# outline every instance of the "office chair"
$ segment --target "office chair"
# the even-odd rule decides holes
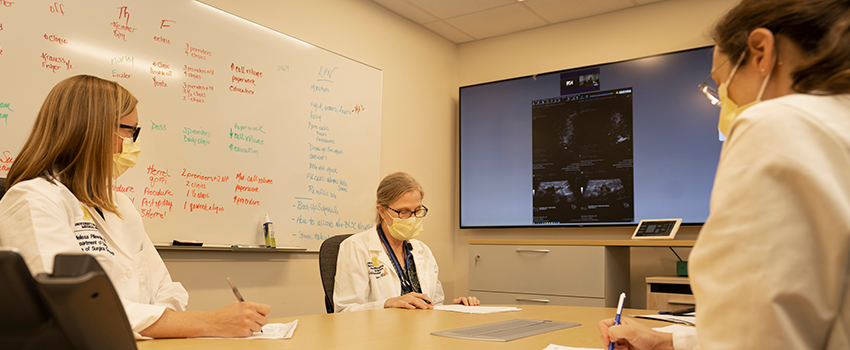
[[[353,234],[341,234],[329,238],[324,241],[320,247],[319,258],[320,272],[325,294],[325,304],[327,313],[330,314],[334,313],[334,309],[333,296],[339,246],[343,241]]]

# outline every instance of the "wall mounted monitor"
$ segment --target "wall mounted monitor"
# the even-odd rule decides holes
[[[682,217],[684,224],[701,224],[708,218],[710,194],[722,144],[717,127],[719,110],[696,88],[710,73],[713,47],[690,50],[475,85],[460,87],[460,228],[633,225],[644,219],[663,217]]]

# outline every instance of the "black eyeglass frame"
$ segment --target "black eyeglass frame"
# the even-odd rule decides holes
[[[404,210],[400,211],[393,209],[388,206],[386,206],[386,208],[396,213],[399,219],[406,219],[412,217],[410,216],[414,216],[417,218],[423,218],[427,215],[428,209],[426,206],[422,205],[418,210],[412,211]],[[408,213],[410,214],[406,214],[406,217],[402,217],[402,213]],[[418,213],[422,212],[421,217]]]
[[[133,134],[132,136],[133,142],[136,142],[141,130],[141,127],[136,127],[128,125],[123,124],[119,124],[119,128],[124,129],[128,129],[133,130]]]
[[[702,83],[698,85],[699,90],[706,96],[711,104],[715,106],[721,106],[721,101],[719,95],[718,90],[712,87],[707,84],[712,75],[724,65],[729,62],[731,58],[737,55],[742,53],[747,48],[746,46],[736,51],[736,53],[727,57],[718,67],[711,71],[709,75],[706,77]],[[738,66],[746,55],[746,54],[742,54],[738,61]]]

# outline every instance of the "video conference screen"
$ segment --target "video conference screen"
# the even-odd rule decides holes
[[[717,128],[719,109],[711,104],[697,87],[710,72],[713,47],[707,47],[643,58],[464,87],[460,88],[460,222],[462,228],[558,226],[633,225],[644,219],[682,218],[684,223],[703,223],[708,216],[710,195],[722,143]]]

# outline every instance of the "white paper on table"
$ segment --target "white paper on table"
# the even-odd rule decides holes
[[[584,348],[574,347],[562,346],[554,344],[551,344],[544,349],[545,350],[604,350],[600,348]]]
[[[505,307],[483,306],[468,306],[456,304],[454,305],[436,305],[433,310],[449,311],[465,313],[478,314],[484,314],[517,311],[521,310],[521,308],[513,307]]]
[[[690,331],[694,329],[694,327],[682,325],[669,325],[671,326],[653,328],[653,330],[661,332],[669,333],[673,333],[679,331],[686,330]],[[602,350],[600,349],[582,348],[562,346],[551,344],[543,350]]]
[[[298,320],[286,324],[280,323],[270,323],[265,325],[262,332],[255,332],[252,336],[237,338],[215,337],[200,337],[206,339],[290,339],[293,335],[297,325]]]
[[[677,325],[671,325],[663,327],[651,328],[654,330],[660,332],[668,333],[672,333],[680,331],[690,331],[694,330],[694,327],[690,326],[675,324]]]

